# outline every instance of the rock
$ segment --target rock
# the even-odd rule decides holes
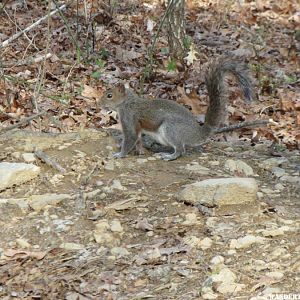
[[[130,253],[126,248],[120,247],[113,247],[111,250],[111,254],[118,257],[121,257],[129,255]]]
[[[137,163],[142,164],[146,163],[147,161],[148,163],[148,159],[142,158],[138,158],[137,161]]]
[[[283,273],[278,271],[273,271],[275,272],[267,272],[265,275],[272,278],[276,280],[279,280],[283,278],[284,276],[284,274]]]
[[[250,235],[246,235],[248,236],[245,236],[236,240],[237,239],[232,239],[230,243],[230,249],[238,249],[247,248],[253,244],[258,244],[256,243],[263,244],[265,241],[266,240],[262,237]]]
[[[189,171],[191,171],[195,173],[205,175],[209,174],[210,170],[209,168],[202,166],[197,163],[193,163],[195,164],[188,164],[184,167],[182,167]]]
[[[300,184],[300,177],[298,176],[293,176],[285,175],[279,178],[281,179],[279,180],[293,184]]]
[[[127,188],[123,186],[122,185],[120,181],[118,180],[113,180],[113,184],[111,185],[111,189],[115,189],[125,191],[123,190],[127,190]]]
[[[211,292],[207,292],[203,294],[202,293],[202,298],[205,299],[209,300],[213,300],[218,298],[218,295],[214,293],[213,292],[212,290]]]
[[[261,162],[261,167],[266,170],[270,170],[274,167],[278,167],[282,165],[284,163],[288,161],[286,158],[280,157],[278,158],[272,158],[265,160]]]
[[[281,183],[279,183],[275,185],[275,189],[281,191],[285,188]]]
[[[269,257],[272,259],[274,259],[284,256],[286,253],[287,255],[287,249],[280,247],[279,247],[275,249],[270,253]]]
[[[214,265],[216,265],[223,264],[224,262],[224,257],[219,255],[218,255],[214,257],[213,257],[210,262]]]
[[[38,211],[44,208],[45,206],[50,205],[56,205],[63,201],[72,199],[73,198],[71,195],[67,194],[44,194],[40,195],[33,195],[28,198],[28,203],[31,208],[37,211]]]
[[[241,291],[242,289],[246,287],[246,285],[244,284],[239,284],[234,282],[232,283],[222,283],[218,286],[217,286],[216,290],[221,293],[224,294],[230,295],[234,295]]]
[[[120,222],[121,221],[115,220],[114,219],[111,223],[110,230],[113,232],[122,232],[124,231],[122,226]]]
[[[106,232],[105,233],[101,232],[94,231],[93,235],[96,242],[101,245],[110,246],[118,246],[120,243],[120,239],[114,236],[112,233]]]
[[[38,176],[40,172],[40,168],[39,167],[32,164],[20,163],[15,163],[4,162],[0,163],[0,191],[5,189],[14,185],[18,185],[28,181]]]
[[[80,250],[84,249],[84,245],[76,243],[68,242],[64,243],[63,242],[60,246],[60,248],[62,248],[66,250]]]
[[[226,161],[224,167],[230,171],[231,173],[235,173],[242,174],[246,176],[253,176],[254,174],[252,167],[251,167],[247,164],[241,160],[235,160],[229,159],[227,160]]]
[[[279,167],[273,167],[271,171],[273,175],[277,177],[278,178],[282,177],[286,173],[284,169]]]
[[[213,282],[217,282],[230,283],[234,282],[237,278],[235,274],[228,268],[225,267],[219,271],[219,273],[210,276]]]
[[[189,213],[185,216],[186,218],[186,219],[182,224],[187,226],[194,225],[198,223],[197,219],[197,215],[194,213]]]
[[[201,240],[195,236],[187,236],[183,238],[183,240],[184,244],[185,244],[191,247],[192,248],[200,248],[201,246]]]
[[[207,238],[202,239],[199,244],[199,245],[203,251],[204,250],[209,249],[212,245],[213,241],[210,238],[206,237]]]
[[[264,237],[273,237],[277,236],[284,235],[285,231],[284,229],[286,228],[282,227],[280,228],[269,230],[262,230],[261,232]]]
[[[109,160],[105,163],[104,168],[106,170],[113,171],[115,169],[115,165],[114,160],[110,159],[112,160]]]
[[[219,166],[220,164],[220,162],[218,161],[209,161],[208,163],[212,166]]]
[[[34,153],[23,153],[22,156],[23,160],[28,163],[31,163],[36,161],[36,157],[35,157]]]
[[[25,239],[19,238],[17,240],[16,238],[16,243],[22,248],[30,248],[31,246]]]
[[[179,192],[177,196],[180,200],[190,203],[196,206],[199,205],[203,205],[207,207],[214,207],[229,206],[229,211],[234,210],[233,206],[236,206],[235,210],[241,211],[243,208],[243,204],[252,210],[256,210],[259,208],[253,204],[257,198],[257,193],[258,189],[256,181],[251,178],[221,178],[219,179],[210,179],[201,181],[191,184],[185,186],[184,189]]]

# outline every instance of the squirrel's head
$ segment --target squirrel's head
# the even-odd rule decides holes
[[[116,110],[118,106],[119,105],[125,100],[126,96],[126,91],[124,85],[120,84],[111,89],[108,89],[103,95],[99,101],[98,104],[101,108],[103,108],[111,110]]]

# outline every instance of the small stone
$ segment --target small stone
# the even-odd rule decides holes
[[[156,249],[149,250],[147,253],[147,259],[150,260],[155,260],[161,257],[161,254],[158,248],[154,248]]]
[[[157,158],[153,156],[151,156],[146,159],[149,161],[153,161],[157,160]]]
[[[209,168],[202,166],[197,163],[193,163],[195,164],[187,164],[185,167],[186,170],[194,172],[200,174],[205,175],[209,174],[210,170]]]
[[[217,288],[217,291],[223,294],[231,295],[235,295],[236,294],[246,287],[246,285],[244,284],[239,284],[234,282],[230,283],[226,283],[228,282],[220,284]]]
[[[202,295],[203,300],[204,299],[211,300],[217,299],[218,297],[218,295],[212,292],[208,292]]]
[[[16,238],[16,243],[22,248],[30,248],[31,246],[25,239],[19,238],[17,240]]]
[[[220,162],[218,161],[209,161],[208,163],[212,166],[219,166],[220,164]]]
[[[262,192],[257,192],[257,195],[258,199],[261,199],[259,200],[263,199],[264,195]]]
[[[21,153],[19,152],[15,152],[11,153],[11,156],[16,159],[20,159],[21,157]]]
[[[247,164],[241,160],[235,160],[229,159],[227,160],[226,161],[224,167],[230,171],[231,173],[235,173],[236,172],[240,174],[242,174],[246,176],[253,176],[254,174],[252,167],[251,167]]]
[[[40,195],[33,195],[28,198],[28,203],[31,208],[37,211],[39,211],[49,205],[56,205],[63,201],[69,200],[72,199],[72,196],[68,194],[44,194]]]
[[[285,175],[279,178],[281,179],[279,180],[293,184],[300,184],[300,177],[298,176],[293,176]]]
[[[229,251],[228,249],[227,254],[231,256],[232,255],[234,255],[238,252],[236,250],[232,249],[230,250]]]
[[[277,236],[284,235],[285,232],[283,228],[276,228],[278,229],[267,230],[263,230],[261,231],[263,236],[266,237],[273,237]]]
[[[261,167],[265,169],[266,170],[270,170],[274,167],[278,167],[282,165],[284,163],[288,161],[286,158],[280,157],[282,158],[272,158],[265,160],[261,162]]]
[[[122,185],[120,181],[118,180],[113,180],[113,185],[112,183],[111,189],[115,189],[125,191],[123,190],[127,190],[127,188],[123,186]]]
[[[259,236],[247,235],[247,236],[237,239],[232,239],[230,243],[230,249],[238,249],[247,248],[253,244],[261,244],[265,242],[265,239]]]
[[[93,235],[96,242],[101,245],[108,246],[117,246],[121,243],[120,242],[119,238],[117,238],[111,233],[105,232],[107,233],[102,232],[94,231]]]
[[[226,152],[232,152],[235,150],[231,147],[228,147],[223,150]]]
[[[28,181],[38,176],[40,172],[40,167],[36,166],[32,164],[20,163],[15,163],[3,162],[1,163],[0,164],[0,191],[14,185],[18,185]]]
[[[142,164],[146,163],[147,161],[148,163],[148,159],[144,158],[138,158],[137,161],[137,163]]]
[[[111,250],[111,254],[118,257],[121,257],[129,255],[130,253],[126,248],[120,247],[113,247]]]
[[[107,232],[110,228],[110,226],[107,220],[105,219],[98,221],[95,226],[96,227],[96,231],[100,233],[103,232]]]
[[[31,163],[36,161],[36,157],[35,157],[34,153],[23,153],[22,156],[23,160],[28,163]]]
[[[81,244],[69,242],[65,242],[67,243],[62,243],[60,246],[60,248],[67,250],[80,250],[84,249],[84,246]]]
[[[114,160],[110,159],[112,160],[109,160],[105,163],[104,168],[106,170],[113,171],[115,169],[115,165]]]
[[[275,189],[281,191],[285,188],[281,183],[279,183],[275,185]]]
[[[202,239],[199,244],[199,245],[203,251],[204,250],[209,249],[212,245],[213,241],[210,238],[206,237],[207,238]]]
[[[178,193],[178,198],[194,205],[198,205],[200,204],[205,206],[210,207],[225,205],[232,205],[237,204],[252,203],[256,200],[258,187],[255,179],[251,178],[220,178],[218,179],[209,179],[201,181],[191,184],[185,186],[183,190]]]
[[[213,282],[223,282],[230,283],[234,282],[237,278],[237,277],[230,269],[225,267],[219,271],[219,273],[210,276]]]
[[[189,213],[185,216],[186,218],[186,220],[181,224],[189,226],[191,225],[194,225],[198,223],[197,216],[195,213]]]
[[[114,219],[111,223],[110,230],[113,232],[122,232],[124,231],[122,226],[120,222],[121,221],[115,220]]]
[[[270,272],[266,273],[266,276],[273,278],[277,280],[279,280],[283,278],[284,276],[284,274],[283,273],[278,271],[273,271],[275,272]]]
[[[214,257],[213,257],[210,262],[214,265],[216,265],[223,264],[224,262],[224,257],[219,255],[218,255]]]
[[[184,244],[185,244],[193,248],[199,248],[201,244],[201,240],[195,236],[187,236],[183,238],[183,240]]]
[[[272,171],[272,174],[278,178],[279,178],[286,174],[285,170],[279,167],[273,167],[271,173]]]

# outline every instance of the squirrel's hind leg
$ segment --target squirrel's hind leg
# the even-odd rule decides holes
[[[181,156],[185,153],[185,146],[182,141],[181,136],[177,131],[176,129],[180,130],[180,128],[176,128],[173,123],[167,124],[169,123],[162,125],[161,131],[162,137],[165,143],[163,144],[170,146],[174,149],[174,153],[159,153],[160,157],[165,160],[168,161],[174,160]]]

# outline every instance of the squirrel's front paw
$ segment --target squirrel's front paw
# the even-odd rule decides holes
[[[117,153],[113,153],[113,157],[116,158],[122,158],[126,156],[121,152],[115,152]]]

